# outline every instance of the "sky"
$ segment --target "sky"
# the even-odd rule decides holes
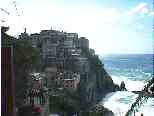
[[[0,7],[9,13],[9,15],[4,11],[0,10],[0,19],[6,21],[4,22],[1,21],[1,25],[5,25],[10,26],[9,34],[16,36],[23,32],[26,26],[28,34],[39,32],[44,29],[54,29],[62,31],[78,33],[80,37],[83,36],[89,38],[90,48],[95,49],[96,53],[100,55],[109,54],[120,54],[153,53],[154,48],[153,31],[153,21],[154,13],[153,4],[154,4],[153,0],[16,0],[14,5],[14,0],[0,0]]]

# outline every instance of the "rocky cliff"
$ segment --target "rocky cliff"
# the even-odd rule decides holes
[[[90,51],[85,49],[83,50],[82,51],[82,56],[86,57],[88,61],[87,65],[85,67],[87,70],[88,71],[82,74],[81,73],[81,78],[78,90],[78,92],[82,98],[83,101],[89,104],[86,106],[86,108],[90,107],[99,102],[107,93],[115,91],[119,89],[119,87],[118,86],[114,84],[112,79],[106,71],[103,64],[99,59],[97,55],[93,55],[89,52]]]
[[[59,108],[59,105],[58,105],[56,111],[61,112],[59,111],[72,112],[81,112],[80,116],[88,116],[91,114],[83,114],[87,112],[91,112],[95,113],[94,115],[98,116],[103,114],[103,116],[113,116],[113,113],[107,109],[102,106],[98,109],[100,109],[99,112],[95,106],[107,93],[115,91],[119,89],[119,87],[113,83],[113,81],[109,75],[104,68],[102,63],[99,59],[97,55],[91,54],[88,49],[83,49],[82,52],[81,56],[85,58],[87,58],[87,62],[81,63],[77,65],[73,65],[72,67],[79,68],[77,67],[81,67],[80,78],[80,82],[77,91],[76,90],[73,94],[66,90],[65,90],[63,95],[59,95],[59,97],[55,97],[62,100],[58,100],[58,103],[53,103],[53,101],[57,101],[55,99],[50,101],[52,101],[51,107],[50,105],[51,111],[55,108],[56,105],[55,104],[61,104]],[[61,103],[59,103],[59,101],[64,101]],[[66,108],[64,110],[63,107],[65,107]]]
[[[91,114],[82,114],[88,112],[92,112],[96,113],[96,116],[103,114],[103,116],[113,116],[113,113],[107,109],[102,106],[100,111],[97,111],[97,107],[96,109],[95,106],[107,93],[115,91],[119,89],[119,87],[113,83],[113,81],[109,75],[104,68],[103,63],[99,60],[98,56],[89,52],[89,49],[82,49],[82,54],[81,52],[80,60],[78,60],[71,65],[70,64],[68,69],[72,71],[78,71],[79,74],[80,72],[80,83],[79,83],[77,91],[72,92],[65,90],[64,90],[62,94],[60,94],[55,97],[56,96],[51,96],[50,103],[51,103],[50,106],[51,112],[76,112],[81,112],[80,116],[88,116]],[[57,103],[56,101],[57,99]]]

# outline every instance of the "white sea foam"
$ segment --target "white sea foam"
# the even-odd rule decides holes
[[[119,85],[120,85],[122,81],[124,81],[127,89],[129,91],[137,91],[142,90],[145,84],[144,82],[140,81],[135,81],[128,79],[131,77],[119,76],[112,75],[112,78],[114,82],[115,83]]]
[[[124,116],[128,110],[131,106],[131,105],[135,100],[137,96],[137,95],[130,92],[124,91],[123,92],[119,91],[111,94],[109,94],[105,97],[106,98],[102,100],[102,105],[103,105],[107,108],[108,108],[114,112],[115,116]],[[139,112],[137,112],[136,111],[135,116],[140,116],[142,112],[144,115],[145,116],[154,116],[154,100],[153,98],[149,98],[151,99],[148,99],[147,103],[144,104],[139,110]]]
[[[136,114],[141,114],[142,113],[146,116],[154,116],[154,98],[150,98],[150,100],[149,98],[146,104],[145,104],[140,108],[138,113]]]
[[[139,90],[141,90],[145,84],[144,82],[140,81],[134,81],[129,79],[129,77],[119,76],[113,76],[112,74],[112,78],[114,82],[115,83],[120,85],[121,81],[124,81],[126,85],[126,89],[127,88],[129,91],[121,91],[116,92],[108,94],[102,101],[101,103],[107,108],[108,108],[114,112],[115,116],[124,116],[128,110],[131,106],[131,105],[135,100],[138,95],[131,92],[128,92],[130,91]],[[135,113],[135,116],[140,116],[142,112],[144,115],[145,116],[154,116],[154,98],[149,98],[151,99],[148,99],[147,103],[143,104],[145,105],[143,106],[139,109],[139,112]]]
[[[124,116],[132,104],[135,100],[138,95],[128,91],[137,91],[142,90],[147,81],[151,78],[151,76],[153,73],[153,64],[152,60],[153,55],[149,55],[145,54],[143,55],[118,55],[106,57],[104,61],[105,67],[111,76],[114,82],[115,83],[119,85],[120,85],[122,81],[124,81],[127,89],[129,90],[127,91],[123,91],[119,92],[120,91],[113,93],[109,94],[102,100],[102,104],[104,104],[104,106],[108,108],[114,112],[115,116]],[[154,116],[154,98],[149,98],[147,102],[139,109],[139,112],[135,113],[135,116],[141,116],[141,114],[142,112],[144,116]],[[119,59],[123,59],[123,58],[128,60],[122,60],[122,61]]]
[[[115,116],[124,116],[127,111],[131,105],[134,101],[137,96],[137,95],[127,91],[121,92],[122,91],[117,91],[119,92],[116,92],[109,98],[106,97],[102,102],[102,105],[106,106],[105,107],[110,109],[114,112]]]

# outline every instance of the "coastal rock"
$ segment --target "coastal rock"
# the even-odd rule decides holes
[[[123,91],[127,91],[127,89],[126,89],[124,81],[122,81],[120,85],[120,90]]]
[[[97,106],[93,107],[92,112],[94,112],[98,115],[96,116],[114,116],[113,112],[109,110],[101,105],[95,105]]]

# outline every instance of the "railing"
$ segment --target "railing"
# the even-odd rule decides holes
[[[149,94],[148,90],[153,83],[153,79],[152,79],[147,82],[149,83],[147,83],[139,94],[139,95],[136,100],[131,106],[129,110],[127,112],[125,116],[132,116],[133,113],[134,115],[136,111],[137,112],[140,107],[147,101],[150,96],[150,92]]]

